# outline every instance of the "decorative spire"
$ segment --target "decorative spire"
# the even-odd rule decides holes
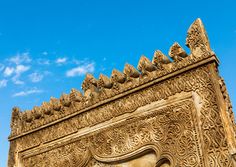
[[[50,100],[50,102],[49,102],[53,109],[53,110],[58,111],[60,111],[61,107],[61,105],[59,99],[55,98],[56,97],[51,97]]]
[[[104,87],[102,88],[106,88],[110,89],[112,87],[112,83],[110,79],[111,78],[109,78],[105,75],[104,74],[100,74],[98,82],[98,87],[100,88]]]
[[[48,115],[52,115],[52,105],[51,107],[50,103],[46,102],[43,102],[42,105],[42,109],[44,113],[44,114]]]
[[[132,65],[128,64],[126,64],[124,70],[125,75],[126,73],[127,79],[128,80],[130,80],[132,78],[138,78],[140,74],[139,73]]]
[[[86,76],[82,84],[82,88],[85,93],[86,91],[86,90],[90,89],[92,85],[96,87],[97,85],[97,81],[94,77],[93,75],[88,73],[87,75],[86,73]]]
[[[82,102],[84,99],[83,95],[82,94],[82,93],[77,90],[73,88],[72,87],[70,94],[70,101],[73,102]]]
[[[158,50],[154,52],[154,56],[153,57],[152,62],[157,68],[162,69],[163,69],[163,64],[167,64],[171,63],[171,62],[167,56],[163,54],[160,50]]]
[[[68,107],[69,107],[71,103],[70,98],[70,96],[66,94],[63,93],[60,98],[60,101],[63,106]]]
[[[171,46],[171,47],[169,51],[169,54],[172,59],[176,62],[180,61],[184,58],[188,56],[187,54],[181,46],[176,42]]]
[[[126,79],[125,73],[124,75],[122,72],[121,72],[115,69],[113,69],[111,76],[111,81],[114,83],[124,83]]]
[[[35,106],[32,111],[33,111],[33,115],[35,119],[40,119],[42,116],[42,111],[41,107]]]
[[[147,74],[147,72],[150,72],[156,70],[156,68],[151,62],[148,58],[143,55],[140,59],[137,67],[138,69],[142,74],[143,75]]]
[[[209,52],[211,51],[209,42],[208,37],[203,24],[200,18],[197,18],[193,24],[192,22],[192,24],[188,30],[187,34],[186,43],[186,47],[187,45],[190,49],[193,55],[198,56],[198,55],[201,56],[204,52],[208,51]]]

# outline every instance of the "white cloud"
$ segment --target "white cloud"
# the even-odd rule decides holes
[[[29,77],[31,81],[32,82],[37,83],[35,82],[40,82],[42,80],[44,76],[42,74],[35,72],[31,74],[30,73]]]
[[[30,68],[30,66],[21,65],[17,65],[15,69],[14,70],[15,75],[12,77],[12,79],[13,83],[17,85],[21,85],[25,83],[19,79],[22,73],[23,73],[29,70]]]
[[[72,77],[85,75],[87,73],[93,73],[95,69],[95,67],[94,63],[87,63],[89,64],[85,64],[72,69],[67,71],[66,74],[67,77]]]
[[[25,72],[29,70],[30,68],[30,66],[21,65],[17,65],[15,71],[16,74],[20,74]]]
[[[58,64],[62,64],[66,63],[67,59],[65,56],[64,58],[60,58],[56,59],[55,63],[56,62]]]
[[[26,96],[33,94],[36,94],[44,92],[43,91],[36,88],[35,88],[25,91],[18,92],[14,94],[13,93],[13,97]]]
[[[11,76],[14,72],[15,71],[14,67],[6,67],[3,73],[4,76],[6,77]]]
[[[47,56],[49,54],[47,53],[49,52],[45,51],[41,53],[43,54],[41,55]]]
[[[8,80],[4,79],[2,80],[0,80],[0,88],[6,87],[7,85]]]
[[[26,52],[22,53],[18,53],[17,55],[10,58],[7,60],[10,62],[17,64],[17,65],[23,63],[27,63],[31,62],[31,61],[30,57],[29,52]]]
[[[17,77],[16,76],[12,78],[12,82],[17,85],[23,85],[24,83],[24,81],[22,81]]]
[[[50,65],[50,60],[46,59],[38,59],[36,60],[39,65]]]

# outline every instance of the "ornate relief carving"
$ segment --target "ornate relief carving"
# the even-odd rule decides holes
[[[171,46],[171,47],[169,51],[169,54],[172,59],[176,62],[183,60],[183,58],[184,58],[188,56],[187,54],[181,46],[176,42]]]
[[[152,62],[145,57],[141,57],[138,66],[140,73],[131,65],[126,64],[123,73],[116,70],[112,72],[111,78],[101,74],[98,81],[91,74],[87,74],[82,86],[85,95],[72,88],[70,95],[63,94],[59,99],[51,98],[50,102],[44,102],[41,106],[22,112],[17,108],[13,109],[11,126],[12,130],[10,138],[11,144],[10,154],[16,158],[9,157],[11,167],[18,156],[22,156],[22,166],[83,166],[90,165],[111,166],[108,162],[113,163],[121,157],[134,154],[134,152],[147,146],[152,145],[158,157],[162,158],[160,154],[167,155],[173,158],[173,164],[180,166],[220,166],[231,167],[233,162],[230,158],[225,130],[219,112],[219,106],[211,74],[208,69],[217,61],[210,48],[206,33],[199,18],[191,26],[188,32],[187,44],[192,52],[188,57],[186,53],[177,43],[170,48],[170,55],[175,61],[171,62],[161,51],[156,51]],[[182,92],[194,92],[201,101],[201,107],[195,108],[191,99],[169,105],[165,104],[162,108],[144,111],[143,114],[129,118],[124,121],[117,121],[117,119],[136,112],[141,108],[155,102],[164,100],[168,101],[168,98]],[[232,114],[232,107],[224,83],[220,79],[221,90],[227,104],[229,113]],[[108,122],[112,125],[94,130],[91,134],[86,133],[93,127],[98,127]],[[78,138],[72,138],[71,141],[63,144],[61,142],[77,134],[84,134]],[[58,141],[58,146],[51,146],[43,150],[45,146]],[[37,150],[35,154],[25,154]],[[230,120],[233,121],[233,115]]]
[[[190,49],[192,54],[196,56],[201,56],[207,52],[211,52],[210,46],[207,34],[203,25],[202,21],[198,18],[190,27],[187,33],[186,44]]]
[[[120,99],[103,106],[96,108],[96,110],[84,113],[72,119],[53,126],[41,131],[35,132],[35,137],[29,135],[21,138],[20,142],[23,147],[20,149],[24,149],[39,145],[40,143],[54,140],[61,137],[72,133],[83,127],[93,126],[97,124],[118,116],[124,113],[135,111],[137,108],[158,100],[165,99],[170,96],[183,91],[187,92],[192,90],[198,93],[203,101],[203,106],[201,110],[201,124],[204,150],[206,150],[204,157],[209,157],[209,163],[212,152],[221,152],[222,154],[221,158],[228,158],[223,156],[227,154],[227,145],[221,120],[219,115],[217,114],[218,110],[216,103],[212,86],[207,67],[203,67],[188,73],[179,76],[148,88],[135,94],[131,94],[125,98]],[[165,150],[174,149],[179,150],[175,154],[186,155],[185,150],[191,151],[192,148],[196,151],[197,143],[194,148],[191,137],[193,137],[197,134],[190,131],[185,131],[182,136],[178,136],[183,128],[177,124],[172,120],[164,130],[159,127],[156,120],[153,117],[151,122],[144,122],[136,128],[139,129],[145,130],[145,127],[148,127],[149,132],[145,132],[142,137],[146,143],[153,141],[161,141],[165,138],[164,131],[173,138],[178,138],[178,144],[174,144],[175,140],[174,141],[170,138],[161,144]],[[107,130],[107,133],[113,133],[120,143],[117,143],[118,148],[109,146],[109,143],[104,145],[105,141],[113,142],[111,140],[107,140],[107,136],[97,136],[97,142],[101,141],[99,147],[103,147],[108,152],[104,152],[101,155],[105,154],[110,155],[115,149],[115,153],[118,154],[120,150],[127,150],[132,151],[132,147],[126,148],[122,138],[126,138],[128,137],[116,136],[122,134],[122,129],[112,127],[113,131]],[[136,127],[129,122],[129,126],[123,126],[124,131],[129,132],[128,134],[132,135],[138,134],[135,128]],[[136,146],[139,138],[137,138],[128,140],[134,142],[129,145],[137,148],[141,145]],[[166,115],[157,118],[163,121],[168,121],[168,111],[163,111]],[[150,130],[155,128],[150,128],[150,126],[157,128],[150,138]],[[186,121],[186,127],[190,128],[193,126],[190,121]],[[175,147],[178,145],[192,146],[190,148],[186,147],[179,148]],[[189,120],[190,116],[180,115],[185,120]],[[190,163],[183,160],[182,165]],[[197,157],[193,155],[190,159],[194,160]],[[91,141],[96,140],[92,136]],[[174,115],[175,120],[179,120]],[[126,129],[130,126],[130,130]],[[26,143],[25,141],[31,141]],[[143,120],[148,120],[148,118]],[[231,162],[229,162],[229,167]],[[100,154],[100,152],[96,154]],[[128,105],[121,105],[126,104]]]

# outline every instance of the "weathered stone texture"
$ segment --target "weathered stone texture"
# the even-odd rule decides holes
[[[191,50],[190,56],[177,42],[172,45],[168,53],[172,61],[159,50],[155,52],[152,62],[146,56],[141,56],[137,69],[129,64],[125,65],[123,73],[114,69],[110,78],[102,74],[96,79],[91,74],[87,74],[82,85],[83,93],[72,89],[70,94],[63,94],[59,99],[51,98],[49,102],[44,102],[41,106],[22,112],[17,108],[13,108],[11,126],[12,130],[9,138],[10,146],[8,167],[27,167],[62,167],[66,166],[75,167],[83,166],[96,167],[102,166],[119,167],[137,167],[142,166],[149,167],[166,167],[170,166],[189,167],[208,166],[232,167],[236,165],[236,128],[230,99],[224,81],[218,74],[218,59],[210,47],[207,35],[200,19],[197,19],[190,27],[187,35],[186,44]]]

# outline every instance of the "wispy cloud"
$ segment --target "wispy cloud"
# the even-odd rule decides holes
[[[21,65],[17,65],[14,71],[15,74],[12,78],[13,83],[17,85],[25,84],[24,83],[24,81],[21,81],[20,78],[22,74],[23,73],[29,70],[30,68],[30,66]]]
[[[16,74],[20,74],[25,72],[29,70],[30,68],[30,66],[21,65],[17,65],[15,71]]]
[[[29,78],[31,81],[32,82],[34,83],[39,82],[43,79],[44,76],[42,74],[35,72],[31,74],[30,73]]]
[[[67,62],[67,58],[65,57],[61,58],[56,59],[55,63],[56,62],[58,64],[63,64]]]
[[[0,88],[6,87],[7,85],[8,80],[4,79],[2,80],[0,80]]]
[[[81,76],[86,74],[87,73],[93,73],[95,69],[95,64],[93,63],[89,63],[87,64],[81,65],[77,67],[71,69],[66,72],[66,76],[69,77]]]
[[[43,54],[41,55],[47,56],[49,54],[47,53],[49,52],[45,51],[41,53]]]
[[[27,63],[31,62],[30,56],[29,52],[25,52],[23,53],[19,53],[15,56],[12,57],[8,59],[8,61],[18,65],[19,64],[23,63]]]
[[[14,72],[15,71],[14,67],[6,67],[3,73],[4,76],[7,77],[11,76]]]
[[[50,65],[50,63],[51,65],[50,60],[46,59],[40,59],[42,58],[36,60],[36,62],[40,65]]]
[[[33,94],[43,93],[42,92],[44,91],[36,88],[34,88],[26,91],[21,91],[16,93],[12,95],[13,97],[26,96]]]

